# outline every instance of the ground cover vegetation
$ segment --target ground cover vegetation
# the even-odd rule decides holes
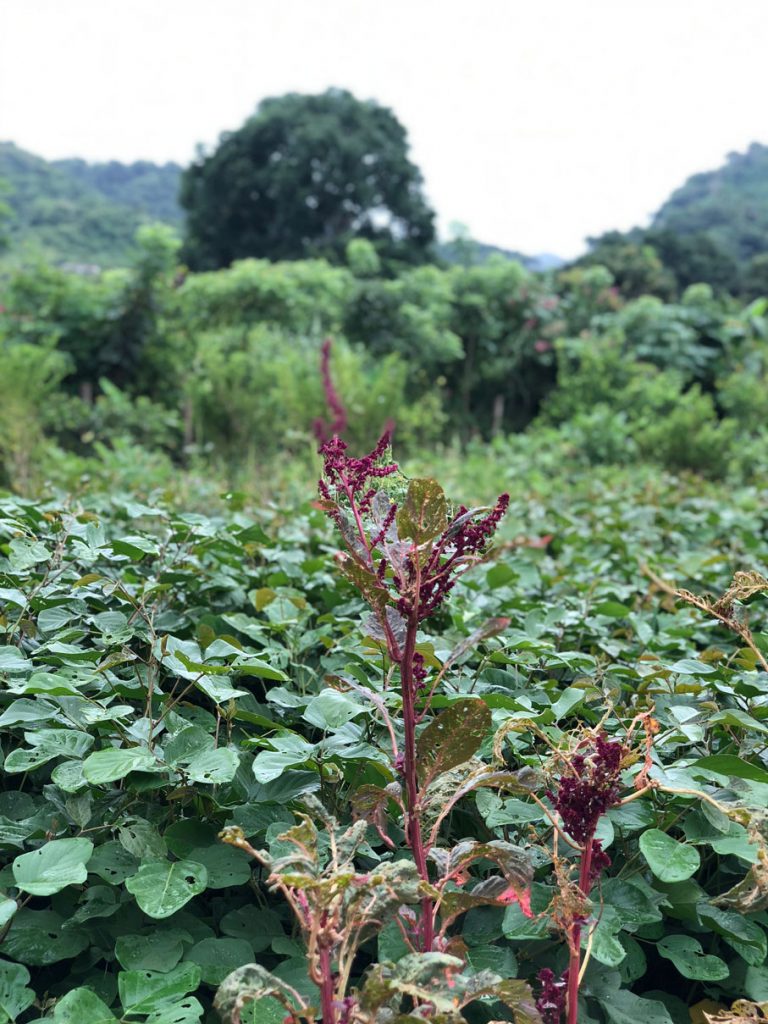
[[[766,785],[766,525],[762,490],[746,486],[723,497],[710,484],[660,475],[561,480],[547,494],[530,487],[473,511],[448,502],[434,480],[402,478],[385,448],[358,460],[332,440],[320,500],[292,512],[247,512],[232,493],[209,515],[127,497],[36,501],[10,496],[0,502],[4,784],[0,797],[2,1010],[7,1019],[181,1024],[201,1019],[215,1003],[226,1021],[488,1020],[687,1023],[691,1007],[702,1021],[741,999],[732,1019],[756,1020],[768,997],[765,823]],[[498,526],[496,552],[483,546]]]

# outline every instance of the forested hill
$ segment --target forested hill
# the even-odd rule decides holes
[[[743,153],[731,153],[723,167],[690,177],[658,210],[649,229],[638,228],[624,234],[613,232],[590,241],[590,253],[579,262],[602,263],[611,269],[621,290],[629,296],[642,293],[675,294],[693,281],[706,281],[722,291],[747,295],[764,293],[768,279],[768,146],[754,143]],[[178,199],[182,168],[173,162],[160,165],[146,161],[124,164],[114,161],[92,164],[80,159],[47,161],[8,142],[0,142],[0,202],[10,207],[10,217],[0,228],[10,244],[0,258],[10,263],[36,254],[51,262],[96,264],[101,267],[126,266],[136,254],[134,238],[138,225],[159,220],[182,229],[183,215]],[[462,237],[436,246],[436,256],[445,263],[477,264],[497,253],[517,260],[531,270],[556,269],[562,261],[547,254],[530,257]],[[660,266],[646,267],[650,245]],[[634,288],[626,283],[627,276],[640,279]],[[654,274],[663,278],[657,288]]]
[[[116,162],[93,164],[77,159],[48,162],[6,141],[0,144],[0,182],[4,183],[3,201],[10,207],[10,219],[4,230],[10,239],[9,259],[24,253],[36,253],[53,261],[81,262],[109,266],[125,265],[133,253],[135,231],[142,222],[159,221],[180,226],[182,215],[177,200],[181,168],[175,164],[158,165],[143,161],[127,165]]]
[[[670,196],[654,217],[652,228],[671,231],[678,235],[689,235],[704,232],[729,256],[739,264],[746,264],[756,256],[768,250],[768,146],[754,143],[743,153],[730,153],[724,165],[714,170],[692,176]]]
[[[178,201],[179,179],[182,167],[172,162],[160,165],[147,161],[138,161],[127,165],[113,160],[106,163],[90,164],[80,158],[54,161],[51,166],[88,188],[96,190],[107,199],[115,203],[135,210],[143,216],[173,224],[181,223],[182,213]]]

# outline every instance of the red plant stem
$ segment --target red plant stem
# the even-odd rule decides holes
[[[319,951],[321,982],[321,998],[322,1024],[337,1024],[337,1017],[334,1002],[334,982],[331,957],[331,949],[327,946],[321,945]]]
[[[405,641],[401,663],[401,672],[404,730],[403,766],[407,797],[407,813],[406,836],[421,878],[428,883],[429,878],[422,834],[419,805],[416,757],[415,728],[416,723],[413,663],[418,625],[418,616],[415,610],[410,616],[407,624]],[[426,896],[422,901],[422,947],[424,952],[431,952],[434,937],[433,902]]]
[[[580,945],[581,941],[581,922],[577,921],[572,925],[570,940],[570,955],[568,971],[567,1010],[567,1024],[578,1024],[578,1004],[579,978],[581,959]],[[589,882],[593,845],[593,834],[588,839],[581,856],[578,887],[582,895],[587,899],[589,894]]]

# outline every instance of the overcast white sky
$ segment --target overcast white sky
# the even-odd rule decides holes
[[[291,91],[316,92],[334,85],[391,106],[405,126],[443,230],[453,221],[463,221],[477,239],[528,252],[579,253],[585,236],[643,222],[689,174],[718,165],[729,151],[743,149],[752,141],[768,142],[765,45],[768,37],[768,0],[141,0],[0,0],[0,137],[46,157],[189,162],[197,143],[214,144],[221,131],[238,127],[263,97]]]

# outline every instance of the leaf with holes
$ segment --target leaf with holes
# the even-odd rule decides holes
[[[284,1005],[292,1005],[294,993],[291,988],[260,965],[252,963],[239,967],[225,978],[218,990],[214,1002],[214,1007],[225,1024],[234,1024],[242,1015],[246,1021],[255,1021],[253,1015],[248,1013],[248,1004],[253,1001],[259,1001],[267,997],[274,996]]]
[[[203,1015],[204,1009],[200,1002],[192,996],[187,996],[154,1013],[150,1014],[143,1024],[197,1024]]]
[[[90,941],[88,933],[77,926],[72,927],[57,913],[51,910],[32,910],[23,907],[15,915],[12,926],[3,943],[3,952],[14,959],[31,966],[44,966],[75,957],[87,947]]]
[[[492,721],[490,709],[481,699],[464,698],[457,701],[431,721],[419,736],[417,747],[417,759],[419,779],[424,787],[438,775],[468,761],[477,751],[491,728]]]
[[[194,782],[213,785],[228,783],[235,777],[239,764],[239,756],[236,751],[228,748],[218,748],[213,750],[203,751],[191,759],[184,770],[189,779]]]
[[[410,480],[404,503],[397,513],[397,524],[398,534],[401,539],[409,538],[419,546],[439,536],[446,529],[448,522],[446,498],[442,488],[436,480],[427,478]]]
[[[121,1002],[126,1014],[131,1015],[153,1013],[171,1005],[198,988],[201,980],[201,972],[199,966],[193,963],[182,963],[166,973],[148,970],[121,972],[118,976],[118,987]]]
[[[26,986],[30,980],[29,971],[21,965],[0,960],[0,1024],[15,1021],[18,1016],[31,1006],[36,997],[34,991]]]
[[[13,862],[13,874],[16,886],[22,891],[34,896],[47,896],[58,892],[70,885],[81,884],[86,881],[88,871],[86,866],[93,852],[93,843],[83,837],[50,841],[40,848],[29,853],[18,856]]]
[[[153,862],[142,865],[136,874],[126,879],[125,887],[135,898],[140,908],[150,917],[157,919],[169,917],[188,903],[192,898],[205,890],[208,882],[207,870],[203,865],[193,861],[182,860],[173,863],[166,861]]]

